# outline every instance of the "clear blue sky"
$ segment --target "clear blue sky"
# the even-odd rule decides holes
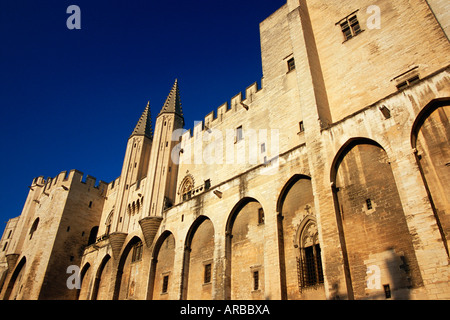
[[[65,170],[76,169],[107,182],[119,177],[127,140],[149,100],[154,120],[177,77],[179,82],[186,127],[192,128],[195,120],[203,120],[204,116],[257,80],[260,84],[262,74],[260,50],[259,23],[284,4],[286,0],[198,0],[184,1],[130,0],[126,1],[98,0],[0,0],[0,127],[2,155],[0,159],[2,178],[0,185],[0,234],[9,219],[20,215],[33,178],[38,176],[53,177]],[[81,8],[81,30],[70,30],[66,27],[67,7],[73,4]]]

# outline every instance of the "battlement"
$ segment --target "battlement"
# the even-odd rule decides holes
[[[245,99],[241,91],[230,99],[230,103],[226,102],[221,105],[215,110],[212,111],[204,117],[204,121],[197,121],[194,125],[193,130],[189,129],[184,132],[181,138],[182,144],[187,143],[191,138],[200,136],[202,131],[212,129],[234,114],[241,111],[249,111],[252,104],[258,97],[258,93],[263,89],[259,87],[256,81],[245,89]]]
[[[42,176],[37,177],[33,179],[32,183],[30,188],[37,187],[43,187],[43,192],[47,192],[59,187],[61,187],[67,190],[75,183],[79,183],[85,186],[89,189],[91,188],[96,189],[102,191],[106,191],[108,187],[108,183],[101,180],[97,182],[96,178],[89,175],[84,175],[84,173],[75,169],[74,169],[69,172],[63,171],[53,178],[49,177],[46,179]]]

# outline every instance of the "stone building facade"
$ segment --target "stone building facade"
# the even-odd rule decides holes
[[[260,87],[255,83],[209,114],[191,130],[185,130],[178,80],[173,86],[153,126],[148,104],[128,140],[121,176],[111,183],[100,182],[75,170],[45,180],[41,177],[33,180],[22,214],[8,223],[1,241],[0,264],[2,269],[0,299],[147,299],[160,300],[195,299],[450,299],[449,239],[450,235],[450,125],[449,2],[442,0],[351,0],[333,1],[311,0],[288,0],[286,4],[260,24],[263,77]],[[79,289],[71,289],[69,266],[79,266]]]

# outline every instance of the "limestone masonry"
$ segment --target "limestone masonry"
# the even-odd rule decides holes
[[[21,215],[7,223],[0,245],[0,299],[147,299],[160,300],[199,299],[450,299],[449,239],[450,235],[450,42],[450,2],[446,0],[343,0],[339,1],[289,0],[260,24],[263,78],[260,85],[256,82],[209,114],[191,130],[184,130],[184,121],[179,88],[183,81],[175,81],[165,103],[152,123],[149,104],[144,110],[128,140],[122,171],[116,180],[106,183],[75,170],[60,173],[53,178],[34,178]]]

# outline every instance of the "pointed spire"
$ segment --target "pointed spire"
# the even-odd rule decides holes
[[[135,135],[144,135],[152,139],[151,113],[150,110],[150,103],[149,101],[137,124],[133,131],[132,136]]]
[[[174,84],[162,108],[160,114],[165,113],[175,113],[183,117],[183,113],[182,110],[180,97],[178,85],[178,80],[176,79]]]

